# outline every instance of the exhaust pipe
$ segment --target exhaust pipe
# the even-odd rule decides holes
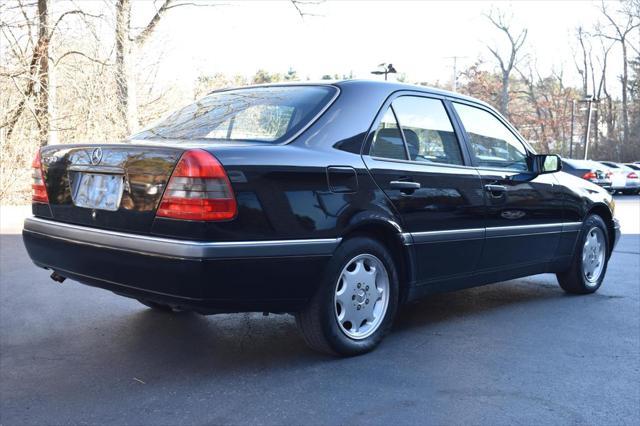
[[[63,276],[54,271],[50,276],[51,279],[59,283],[63,283],[66,279],[67,278]]]

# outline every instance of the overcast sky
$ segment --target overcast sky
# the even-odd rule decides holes
[[[305,11],[318,15],[301,18],[289,1],[226,1],[226,5],[214,7],[188,7],[174,9],[161,26],[154,41],[163,51],[162,79],[170,82],[190,84],[197,75],[218,72],[251,75],[259,68],[274,72],[285,72],[292,66],[302,78],[318,79],[324,74],[347,74],[352,71],[356,77],[372,78],[370,72],[380,62],[390,62],[411,81],[450,82],[452,73],[450,56],[462,56],[460,67],[468,65],[480,57],[492,61],[486,45],[504,41],[503,36],[482,15],[495,7],[513,15],[513,28],[527,27],[529,33],[525,49],[537,62],[543,73],[563,67],[569,83],[580,84],[572,57],[576,44],[574,34],[576,26],[591,28],[599,18],[598,3],[587,1],[527,1],[505,2],[461,1],[440,2],[400,1],[328,1],[319,5],[307,5]],[[151,17],[152,2],[134,3],[133,25],[141,25]],[[610,83],[620,73],[619,54],[616,49],[612,58]]]

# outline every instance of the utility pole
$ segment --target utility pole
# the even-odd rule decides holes
[[[445,59],[452,59],[452,72],[453,70],[452,79],[452,91],[455,92],[457,91],[457,65],[458,59],[468,58],[466,57],[468,56],[448,56],[450,57],[445,57]]]
[[[574,98],[572,101],[571,118],[570,143],[569,141],[569,157],[571,160],[573,153],[574,130],[575,114],[575,106],[576,102]]]
[[[584,159],[587,160],[588,158],[588,149],[590,132],[591,126],[593,106],[593,102],[597,102],[592,95],[585,99],[588,104],[588,114],[587,126],[585,134],[585,140]]]

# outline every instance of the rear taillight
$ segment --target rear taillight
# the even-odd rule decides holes
[[[638,175],[634,172],[630,172],[627,176],[627,178],[633,179],[637,179],[638,177]]]
[[[589,180],[596,179],[597,177],[596,173],[592,172],[594,171],[590,171],[586,173],[581,177],[584,179]]]
[[[32,191],[33,189],[32,200],[34,202],[49,203],[47,192],[44,180],[44,175],[42,169],[41,157],[40,150],[38,150],[32,164]]]
[[[181,157],[170,179],[159,206],[157,216],[177,219],[206,221],[229,220],[235,218],[237,211],[237,203],[227,175],[224,169],[214,156],[205,151],[197,149],[186,151]]]

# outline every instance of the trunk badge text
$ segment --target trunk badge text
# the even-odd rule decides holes
[[[96,147],[92,152],[90,156],[90,160],[92,165],[97,165],[101,162],[102,158],[103,155],[102,150],[100,147]]]

